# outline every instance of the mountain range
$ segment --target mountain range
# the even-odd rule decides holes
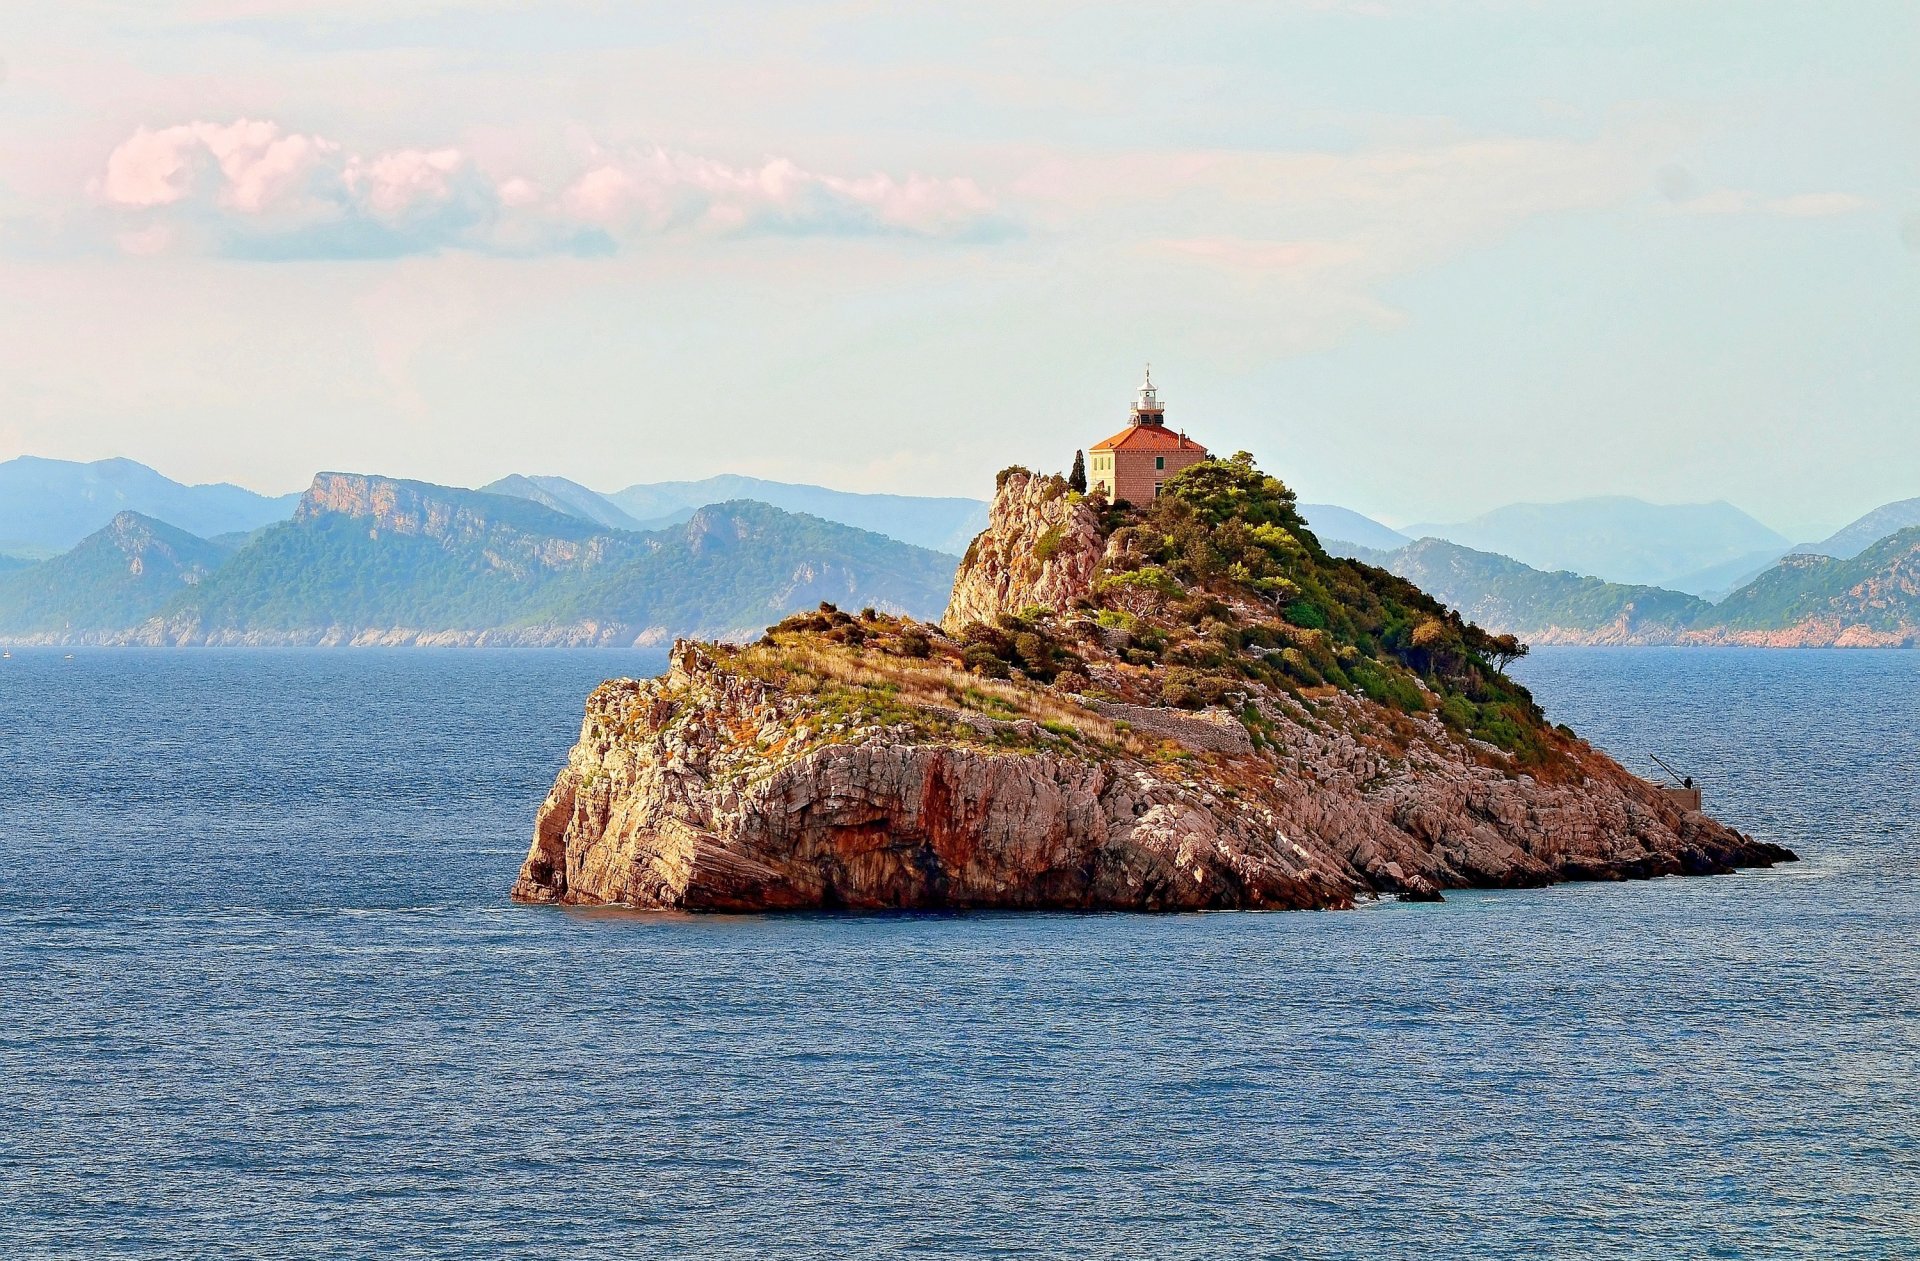
[[[1507,557],[1428,537],[1391,552],[1338,545],[1336,549],[1404,577],[1491,632],[1514,634],[1530,642],[1623,645],[1670,644],[1731,644],[1788,647],[1920,647],[1920,525],[1887,536],[1849,559],[1798,553],[1788,555],[1718,602],[1651,585],[1611,583],[1565,571],[1541,571]]]
[[[303,496],[290,520],[269,526],[233,550],[128,510],[65,555],[0,577],[0,636],[15,641],[187,644],[278,644],[617,645],[658,643],[680,634],[732,639],[750,636],[787,613],[825,601],[932,618],[943,606],[957,559],[843,525],[745,500],[701,507],[683,524],[654,532],[612,529],[522,498],[364,475],[322,473]]]
[[[851,493],[810,485],[778,482],[727,473],[700,480],[637,484],[605,495],[565,478],[513,475],[482,487],[486,491],[529,499],[555,509],[617,528],[643,530],[681,524],[702,506],[723,502],[749,500],[879,533],[930,550],[960,553],[986,523],[987,504],[975,499]]]
[[[1698,594],[1720,581],[1732,581],[1744,570],[1761,568],[1787,551],[1791,540],[1726,502],[1663,505],[1623,496],[1603,496],[1556,503],[1516,503],[1458,523],[1416,523],[1399,531],[1411,539],[1436,537],[1480,551],[1502,554],[1541,570],[1566,570],[1628,584],[1660,585]]]
[[[730,500],[755,500],[790,512],[807,514],[889,536],[931,550],[960,554],[987,522],[987,503],[969,498],[850,493],[809,485],[779,482],[725,473],[698,481],[677,481],[633,485],[604,497],[639,521],[666,524],[705,504]]]
[[[0,638],[157,642],[407,642],[622,643],[687,632],[738,637],[805,603],[853,601],[920,615],[936,614],[955,559],[986,511],[980,500],[857,494],[735,476],[641,484],[607,495],[561,477],[511,475],[477,491],[388,478],[322,473],[305,494],[272,498],[229,485],[185,486],[128,460],[83,464],[26,458],[0,464],[0,524],[14,533],[16,555],[0,554]],[[1486,627],[1543,643],[1904,643],[1919,618],[1904,531],[1920,524],[1920,498],[1884,505],[1820,542],[1792,550],[1762,524],[1727,504],[1659,505],[1620,497],[1508,507],[1456,525],[1411,526],[1404,532],[1335,504],[1305,504],[1301,512],[1329,550],[1369,560],[1416,582]],[[1496,540],[1504,552],[1412,532],[1437,530]],[[1621,573],[1681,574],[1668,582],[1618,580]]]
[[[121,511],[132,511],[203,538],[238,537],[291,517],[302,495],[265,496],[230,484],[188,485],[129,459],[112,459],[86,463],[24,456],[0,463],[0,570],[61,553],[104,526]],[[746,499],[874,532],[931,550],[959,553],[985,524],[987,504],[979,499],[860,493],[725,474],[700,480],[640,483],[606,495],[563,477],[511,474],[481,488],[484,492],[532,501],[560,513],[618,530],[641,531],[685,523],[700,506]]]
[[[231,484],[184,485],[132,460],[115,458],[86,463],[24,456],[0,463],[0,554],[37,559],[66,551],[125,510],[162,521],[201,538],[250,531],[290,516],[300,496],[295,493],[271,498]]]

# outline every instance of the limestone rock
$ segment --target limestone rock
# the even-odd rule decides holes
[[[1089,593],[1106,545],[1097,516],[1087,501],[1071,495],[1062,479],[1015,470],[1006,475],[991,507],[989,527],[976,538],[962,562],[942,624],[952,633],[973,621],[990,621],[1001,611],[1017,612],[1034,604],[1065,613]]]
[[[1194,764],[1094,755],[1065,739],[1048,748],[1008,749],[975,731],[934,740],[908,727],[856,723],[827,732],[811,704],[730,666],[738,651],[679,642],[663,679],[606,683],[591,697],[580,737],[538,817],[534,842],[513,891],[517,900],[726,911],[797,909],[985,907],[1132,910],[1341,907],[1380,892],[1432,899],[1442,888],[1715,873],[1792,857],[1696,813],[1682,811],[1598,752],[1572,747],[1580,772],[1552,785],[1510,775],[1433,721],[1423,726],[1397,767],[1370,749],[1368,702],[1345,697],[1322,718],[1272,705],[1265,716],[1283,753],[1210,754]]]

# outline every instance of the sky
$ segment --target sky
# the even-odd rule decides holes
[[[1795,538],[1815,538],[1880,503],[1920,494],[1920,6],[1909,0],[1297,0],[1022,4],[455,2],[437,0],[69,0],[15,5],[0,29],[0,456],[133,457],[179,479],[292,491],[326,468],[476,485],[513,472],[565,475],[600,489],[729,471],[864,491],[983,496],[1002,465],[1055,468],[1120,426],[1148,360],[1170,419],[1219,453],[1248,449],[1310,502],[1336,502],[1392,523],[1457,520],[1505,503],[1628,493],[1661,502],[1728,500]]]

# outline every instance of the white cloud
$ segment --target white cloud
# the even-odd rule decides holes
[[[811,172],[786,159],[772,159],[753,167],[738,167],[693,155],[658,149],[602,156],[564,190],[559,203],[567,215],[617,233],[660,233],[683,230],[710,232],[891,233],[931,237],[978,236],[998,228],[993,202],[972,180],[876,174],[851,179]]]
[[[783,157],[744,167],[665,148],[612,152],[591,149],[581,170],[550,189],[520,174],[492,175],[459,147],[397,149],[364,157],[330,138],[287,131],[272,121],[244,119],[228,123],[195,122],[157,129],[141,128],[114,148],[90,190],[97,202],[119,217],[115,239],[144,253],[169,248],[254,257],[382,257],[453,249],[522,254],[551,252],[604,253],[636,238],[669,235],[802,234],[970,239],[1007,231],[991,197],[970,179],[879,173],[849,177],[811,171]]]
[[[1769,215],[1791,218],[1819,218],[1840,216],[1872,209],[1877,204],[1868,198],[1845,192],[1821,192],[1768,197],[1752,191],[1732,188],[1700,190],[1691,173],[1677,166],[1666,166],[1657,173],[1656,184],[1674,213],[1689,215]]]

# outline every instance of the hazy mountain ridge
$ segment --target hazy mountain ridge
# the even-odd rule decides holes
[[[177,482],[134,460],[117,458],[86,463],[23,456],[0,463],[0,550],[42,554],[64,552],[107,525],[122,511],[131,511],[203,539],[232,531],[248,531],[289,516],[299,495],[267,496],[230,484],[189,485]]]
[[[1763,553],[1779,556],[1790,547],[1789,539],[1728,503],[1661,505],[1625,496],[1604,496],[1554,503],[1515,503],[1459,523],[1420,523],[1400,530],[1413,538],[1436,537],[1480,551],[1504,555],[1546,572],[1564,570],[1626,584],[1692,587],[1701,571],[1749,560]]]
[[[202,582],[228,558],[228,549],[132,511],[124,511],[62,556],[0,576],[0,634],[19,637],[88,635],[119,630],[154,615],[182,590]]]
[[[1534,643],[1608,644],[1736,644],[1785,647],[1912,647],[1920,643],[1920,526],[1883,540],[1850,560],[1807,554],[1789,555],[1718,604],[1659,587],[1608,583],[1566,572],[1542,572],[1508,558],[1429,538],[1390,553],[1357,549],[1360,558],[1404,577],[1493,632],[1515,634]]]
[[[1838,641],[1865,646],[1913,646],[1920,637],[1920,526],[1913,526],[1886,537],[1852,557],[1843,558],[1815,555],[1792,555],[1715,607],[1715,626],[1737,642],[1770,642],[1783,631],[1814,637],[1829,633]]]
[[[145,527],[182,556],[222,558],[126,610],[128,617],[94,616],[81,623],[70,614],[101,582],[51,581],[112,544],[104,532],[67,555],[6,577],[0,589],[18,591],[30,580],[66,601],[50,613],[43,604],[6,606],[4,624],[18,639],[165,644],[335,644],[358,643],[615,645],[658,642],[681,632],[744,638],[787,613],[828,600],[931,617],[943,604],[957,559],[849,527],[747,501],[704,507],[682,528],[646,533],[606,529],[525,499],[381,477],[327,472],[317,477],[290,520],[268,528],[233,554],[154,521]]]
[[[270,509],[285,519],[205,537],[150,515],[125,510],[63,554],[35,564],[0,559],[0,634],[13,639],[138,639],[148,642],[445,642],[618,643],[675,632],[741,637],[795,607],[824,599],[923,614],[935,610],[955,559],[826,518],[750,501],[687,505],[686,501],[733,488],[766,488],[847,515],[883,516],[888,530],[945,529],[982,506],[971,500],[859,495],[733,476],[631,487],[622,493],[637,510],[667,509],[648,529],[633,511],[567,478],[511,476],[478,491],[393,478],[325,472],[289,504],[232,488],[185,487],[128,460],[85,465],[18,459],[0,466],[7,477],[52,473],[52,485],[101,483],[198,492],[236,492],[254,517]],[[1753,554],[1718,567],[1751,578],[1716,604],[1687,591],[1534,566],[1506,555],[1433,538],[1414,541],[1360,513],[1323,503],[1303,512],[1330,550],[1379,564],[1417,583],[1483,625],[1545,643],[1905,643],[1917,621],[1911,550],[1899,534],[1839,557],[1797,553],[1755,568]],[[1920,514],[1918,499],[1882,505],[1817,545],[1838,552],[1879,527]],[[1639,501],[1599,500],[1570,505],[1521,505],[1538,525],[1570,506],[1576,519]]]
[[[524,498],[569,515],[583,518],[611,528],[638,531],[653,527],[636,519],[604,496],[578,483],[565,478],[514,474],[479,488],[484,492]]]
[[[804,513],[888,536],[929,549],[958,555],[986,524],[987,503],[969,498],[854,493],[801,484],[783,483],[729,473],[697,481],[677,481],[633,485],[604,497],[640,522],[657,522],[708,503],[745,499],[766,503],[789,512]]]
[[[1818,543],[1806,545],[1794,550],[1844,559],[1850,559],[1890,536],[1920,524],[1920,497],[1882,504]]]
[[[1334,504],[1300,504],[1298,510],[1319,539],[1342,540],[1366,549],[1389,550],[1404,546],[1414,541],[1413,537],[1396,530],[1358,512]]]

